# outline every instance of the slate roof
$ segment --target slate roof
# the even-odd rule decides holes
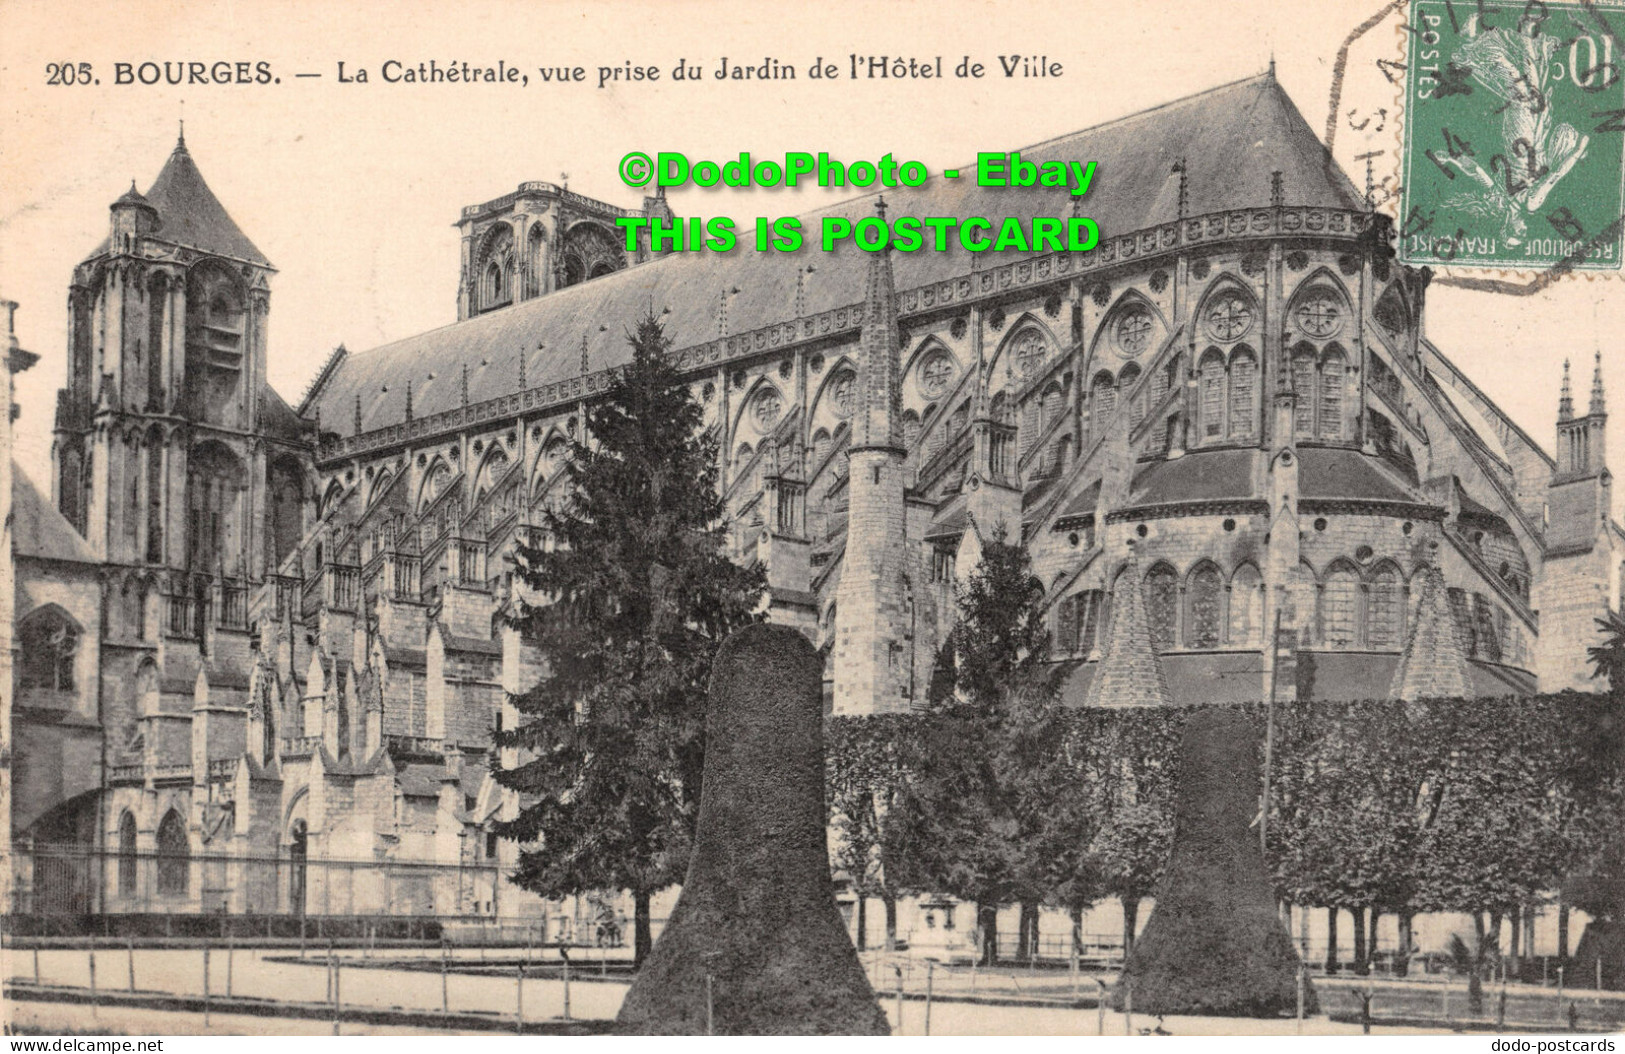
[[[1174,704],[1263,702],[1268,684],[1262,673],[1262,656],[1257,652],[1209,652],[1184,654],[1175,651],[1160,656]],[[1329,701],[1355,701],[1386,698],[1400,656],[1390,653],[1317,651],[1299,654],[1313,659],[1313,699]],[[1529,696],[1538,691],[1533,673],[1469,660],[1469,675],[1474,694],[1482,697]],[[1062,704],[1073,707],[1083,706],[1100,663],[1073,663],[1064,678],[1061,693]],[[1294,688],[1283,683],[1280,698],[1291,698]]]
[[[157,178],[144,196],[137,194],[137,198],[157,211],[161,224],[156,234],[161,240],[269,268],[273,267],[234,222],[208,186],[181,138]],[[107,239],[90,255],[94,257],[108,251],[112,243]],[[129,191],[119,202],[131,201]]]
[[[1255,450],[1251,448],[1193,451],[1173,460],[1153,462],[1141,469],[1135,476],[1130,504],[1134,506],[1159,505],[1186,502],[1249,499],[1256,497],[1252,477]]]
[[[794,318],[798,274],[810,253],[765,254],[742,250],[728,254],[680,253],[373,349],[347,355],[315,396],[325,427],[344,437],[353,434],[355,397],[361,395],[363,432],[404,421],[407,380],[412,382],[414,416],[423,417],[461,406],[461,368],[468,367],[468,399],[473,404],[515,392],[518,382],[518,355],[527,355],[526,384],[534,387],[580,376],[584,348],[589,372],[622,364],[630,357],[624,330],[651,305],[671,312],[662,319],[677,349],[716,340],[719,292],[737,287],[726,309],[731,334]],[[1361,197],[1272,75],[1262,74],[1020,150],[1025,160],[1099,163],[1086,210],[1109,238],[1177,219],[1177,176],[1169,168],[1182,156],[1188,165],[1188,213],[1194,215],[1269,202],[1268,172],[1280,169],[1287,204],[1357,210]],[[1064,215],[1069,198],[1059,189],[978,187],[973,180],[933,180],[920,189],[887,188],[889,216],[1025,217]],[[862,303],[868,254],[850,248],[817,255],[818,270],[804,285],[805,312],[811,314]],[[970,273],[970,254],[956,246],[948,251],[895,254],[896,288],[908,289]],[[872,216],[875,195],[866,195],[812,213],[803,223],[814,227],[825,215]]]
[[[13,482],[12,492],[13,512],[13,555],[92,564],[100,562],[85,540],[51,503],[14,460],[12,464]]]
[[[1379,466],[1381,460],[1353,450],[1333,448],[1299,447],[1299,481],[1300,497],[1304,500],[1349,500],[1382,501],[1422,504],[1422,500],[1389,476]]]

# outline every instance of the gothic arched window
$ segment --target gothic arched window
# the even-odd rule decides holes
[[[1314,423],[1317,390],[1316,377],[1316,356],[1314,350],[1306,344],[1301,344],[1293,350],[1291,363],[1292,367],[1292,379],[1295,401],[1294,432],[1298,438],[1313,438],[1315,433]]]
[[[1229,603],[1228,640],[1232,646],[1256,646],[1261,642],[1262,616],[1262,601],[1261,578],[1257,569],[1251,564],[1244,564],[1236,570],[1231,579]]]
[[[206,441],[192,450],[188,467],[188,537],[187,550],[188,566],[207,572],[241,573],[240,560],[243,540],[239,536],[241,521],[241,507],[247,483],[247,471],[234,453],[218,442]]]
[[[156,424],[148,434],[146,448],[147,490],[147,523],[146,560],[150,563],[163,563],[165,558],[164,533],[165,483],[164,463],[165,449],[163,432]]]
[[[1166,564],[1159,563],[1147,573],[1145,581],[1145,599],[1151,636],[1154,646],[1161,651],[1175,646],[1179,611],[1177,577],[1175,570]]]
[[[545,231],[540,223],[533,223],[528,234],[528,249],[526,257],[525,282],[525,297],[533,297],[540,294],[542,278],[545,272]]]
[[[1216,349],[1209,349],[1202,357],[1199,367],[1199,376],[1201,435],[1205,440],[1224,437],[1225,377],[1225,365],[1223,355]]]
[[[1104,427],[1115,412],[1117,391],[1112,374],[1102,371],[1095,376],[1091,388],[1091,398],[1094,420],[1097,427]]]
[[[1234,439],[1250,438],[1255,432],[1257,377],[1257,360],[1250,348],[1242,345],[1233,352],[1230,365],[1229,436]]]
[[[149,285],[148,297],[147,384],[147,410],[157,412],[163,410],[163,350],[167,342],[164,338],[167,320],[166,309],[169,292],[168,278],[161,270],[154,275]]]
[[[1383,564],[1374,570],[1370,577],[1367,623],[1367,639],[1370,647],[1380,649],[1395,649],[1402,646],[1402,630],[1403,614],[1402,597],[1403,583],[1398,569],[1393,564]]]
[[[70,447],[61,452],[59,460],[59,494],[58,505],[65,518],[81,533],[85,531],[82,458],[78,449]]]
[[[1323,439],[1341,439],[1343,434],[1344,392],[1347,368],[1347,359],[1338,345],[1331,344],[1320,364],[1320,385],[1319,430]]]
[[[830,433],[824,429],[820,428],[814,433],[812,441],[812,469],[820,466],[828,455],[832,444]]]
[[[48,607],[26,618],[18,627],[18,664],[19,686],[22,690],[69,691],[75,689],[75,665],[80,639],[80,628],[58,608]]]
[[[1360,583],[1358,572],[1345,562],[1333,566],[1325,576],[1322,588],[1320,625],[1322,642],[1331,647],[1354,647],[1358,642],[1358,614]]]
[[[1188,591],[1188,612],[1186,646],[1194,648],[1214,648],[1220,644],[1222,625],[1222,577],[1217,567],[1210,563],[1205,563],[1191,573]]]
[[[1139,365],[1135,363],[1129,363],[1123,367],[1118,376],[1118,388],[1120,397],[1128,401],[1135,385],[1138,381],[1141,373]],[[1128,402],[1131,425],[1138,424],[1144,413],[1144,403],[1142,399],[1133,399]]]
[[[247,294],[238,278],[225,264],[212,260],[195,266],[189,274],[186,295],[186,327],[185,380],[180,390],[186,394],[189,412],[209,423],[231,425],[238,422],[241,401],[239,397],[247,316]]]
[[[177,811],[171,810],[165,816],[159,827],[157,835],[157,893],[168,896],[183,895],[187,892],[189,883],[188,873],[190,849],[185,822]]]
[[[130,812],[126,810],[121,815],[118,827],[118,857],[117,880],[119,896],[132,897],[136,893],[137,875],[136,823]]]

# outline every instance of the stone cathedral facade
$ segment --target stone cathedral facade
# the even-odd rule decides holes
[[[798,627],[827,651],[829,709],[848,715],[918,707],[953,610],[953,587],[992,536],[1021,539],[1046,587],[1055,652],[1076,705],[1261,699],[1271,691],[1344,698],[1588,689],[1592,620],[1619,603],[1622,535],[1612,520],[1601,368],[1578,403],[1565,382],[1553,456],[1469,380],[1473,348],[1439,349],[1422,335],[1428,275],[1393,261],[1391,228],[1340,171],[1272,75],[1237,82],[1022,151],[1026,159],[1099,162],[1089,208],[1103,235],[1091,253],[650,254],[623,250],[615,218],[671,214],[662,196],[629,211],[543,182],[464,210],[455,324],[365,352],[339,350],[292,404],[265,384],[275,271],[223,208],[181,142],[147,193],[131,190],[111,205],[109,237],[70,276],[68,377],[57,406],[51,497],[17,480],[14,837],[111,853],[82,893],[94,911],[156,904],[186,910],[503,914],[536,906],[490,877],[514,858],[488,827],[518,807],[492,780],[491,732],[517,720],[505,697],[536,675],[538,655],[498,618],[515,603],[513,544],[558,494],[564,453],[627,351],[625,328],[652,305],[716,436],[736,558],[766,567],[773,619]],[[890,215],[1063,215],[1074,206],[1057,192],[948,185],[886,194]],[[1297,652],[1292,683],[1273,685],[1276,638]],[[882,208],[872,196],[837,207],[854,218]],[[120,855],[156,854],[157,867],[122,869]],[[45,879],[19,875],[19,897]]]

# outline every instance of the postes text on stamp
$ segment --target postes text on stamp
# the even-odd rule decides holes
[[[1621,217],[1625,215],[1625,64],[1618,34],[1625,30],[1625,10],[1581,0],[1494,4],[1478,0],[1412,0],[1407,60],[1400,257],[1409,263],[1541,271],[1553,268],[1617,271],[1622,267]]]

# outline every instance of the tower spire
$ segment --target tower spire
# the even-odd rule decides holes
[[[857,412],[852,446],[902,448],[900,352],[890,243],[879,251],[870,254],[865,295],[865,304],[860,344]],[[886,204],[882,195],[876,202],[876,216],[885,223]]]
[[[1563,374],[1558,416],[1559,422],[1570,421],[1573,417],[1573,403],[1570,376],[1570,360],[1564,359]]]
[[[1606,414],[1604,386],[1602,376],[1600,350],[1595,353],[1594,375],[1589,406],[1589,415],[1598,416]]]

